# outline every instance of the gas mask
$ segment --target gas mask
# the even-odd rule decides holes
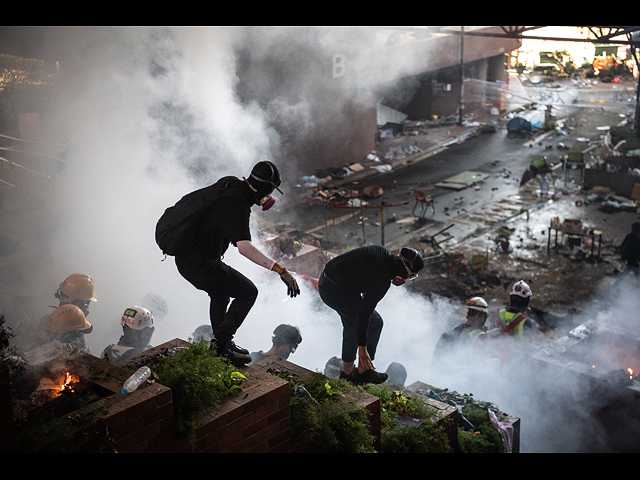
[[[398,257],[403,265],[407,272],[407,276],[406,279],[401,276],[395,276],[393,280],[392,281],[393,285],[397,286],[401,286],[405,284],[405,280],[407,279],[411,280],[417,277],[417,274],[415,274],[410,270],[402,256]]]
[[[392,282],[394,286],[400,286],[404,285],[406,280],[412,280],[416,278],[419,274],[413,272],[406,263],[405,259],[410,261],[413,264],[418,257],[420,257],[419,253],[413,249],[403,248],[398,258],[401,262],[407,272],[407,276],[403,277],[398,275],[393,278]]]
[[[276,201],[271,194],[269,194],[261,199],[259,203],[262,208],[263,212],[268,210],[274,205]]]

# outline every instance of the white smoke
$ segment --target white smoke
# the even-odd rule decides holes
[[[139,304],[150,291],[167,301],[168,316],[156,319],[154,346],[175,338],[187,339],[198,326],[209,323],[209,299],[205,292],[199,291],[180,276],[171,257],[164,260],[154,240],[155,223],[164,210],[185,194],[224,175],[245,176],[256,161],[269,158],[282,141],[269,125],[266,112],[255,103],[240,104],[234,94],[235,78],[234,40],[243,34],[242,28],[63,28],[50,32],[64,57],[65,88],[57,113],[59,128],[67,133],[69,142],[68,167],[59,179],[54,200],[59,223],[48,239],[54,263],[49,281],[52,293],[70,273],[83,272],[95,278],[98,301],[92,304],[89,319],[95,330],[85,338],[93,354],[98,356],[106,346],[117,341],[121,333],[120,318],[125,308]],[[378,308],[385,322],[374,366],[383,372],[392,361],[407,367],[407,386],[418,380],[465,393],[473,391],[476,398],[494,402],[504,411],[523,417],[523,435],[530,451],[559,451],[562,443],[573,445],[567,437],[584,433],[573,428],[558,429],[559,410],[539,402],[535,370],[528,369],[519,384],[506,383],[489,368],[480,366],[455,376],[440,376],[430,370],[433,348],[441,334],[464,319],[461,308],[445,298],[431,300],[402,288],[392,287]],[[236,343],[252,351],[269,350],[273,331],[281,322],[299,326],[304,340],[289,360],[309,370],[322,371],[327,360],[341,353],[342,329],[338,314],[324,306],[313,289],[301,281],[302,295],[293,299],[286,297],[286,288],[277,275],[253,265],[230,246],[225,261],[254,281],[259,289],[259,299],[235,337]],[[268,106],[280,125],[299,123],[302,137],[313,128],[307,102],[317,101],[309,96],[290,100],[278,95]],[[558,379],[557,384],[578,397],[579,390],[566,387],[572,380]],[[562,402],[571,403],[571,398],[562,397]],[[44,304],[42,315],[50,312]]]
[[[121,333],[119,319],[126,306],[139,305],[148,291],[160,295],[168,305],[168,317],[158,320],[153,342],[157,344],[176,337],[187,338],[197,326],[208,321],[208,298],[185,281],[178,273],[171,257],[165,261],[154,240],[155,223],[165,209],[194,188],[206,185],[225,174],[246,175],[255,161],[266,154],[269,135],[260,113],[240,106],[233,98],[233,66],[228,29],[74,28],[57,30],[55,36],[64,40],[64,57],[73,63],[63,65],[65,78],[71,78],[59,104],[59,119],[69,136],[69,166],[59,180],[54,201],[60,221],[50,239],[54,265],[52,286],[74,272],[86,273],[94,277],[98,301],[92,304],[89,318],[95,330],[85,338],[93,353],[99,355],[105,346],[116,341]]]
[[[90,274],[95,280],[98,301],[92,304],[89,318],[95,330],[85,338],[94,355],[99,355],[105,346],[118,340],[121,330],[118,320],[126,307],[138,305],[149,291],[163,298],[168,306],[167,318],[158,318],[153,343],[158,344],[176,337],[187,338],[199,325],[208,323],[208,297],[179,276],[172,257],[163,261],[154,239],[155,223],[165,209],[194,188],[209,184],[224,175],[246,176],[255,162],[269,158],[282,141],[268,124],[266,112],[253,102],[241,104],[236,97],[235,41],[246,42],[246,32],[240,28],[61,28],[48,32],[61,53],[64,88],[56,113],[61,130],[68,136],[68,167],[59,180],[54,198],[59,223],[49,239],[54,261],[52,288],[73,272]],[[337,314],[328,320],[310,314],[312,293],[280,303],[286,289],[276,277],[276,285],[261,286],[259,299],[236,340],[253,350],[269,348],[272,331],[278,323],[295,323],[295,318],[318,318],[303,330],[304,344],[295,355],[313,369],[321,369],[331,356],[339,354],[341,337]],[[287,99],[281,96],[269,101],[271,120],[280,125],[296,120],[304,137],[311,128],[306,98]],[[230,264],[257,281],[266,274],[241,258],[232,246],[226,257]],[[263,30],[265,53],[271,40],[281,42],[288,29]],[[428,324],[430,307],[418,308],[422,315],[415,325]],[[300,31],[292,29],[292,39],[310,48]],[[321,324],[333,331],[324,343],[313,339],[322,337]],[[385,359],[380,348],[381,364],[402,360],[392,357]],[[390,312],[387,332],[393,333],[394,315]],[[393,299],[385,300],[391,310]],[[291,309],[300,305],[301,313]],[[411,303],[407,298],[396,303]]]

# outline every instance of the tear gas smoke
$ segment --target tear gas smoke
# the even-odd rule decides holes
[[[54,200],[59,221],[49,238],[53,258],[52,291],[70,272],[84,272],[94,277],[98,302],[92,303],[90,318],[95,330],[85,338],[94,355],[99,355],[105,346],[118,340],[121,333],[119,318],[126,307],[140,304],[150,291],[162,298],[168,307],[166,317],[157,316],[153,345],[176,337],[187,338],[199,325],[208,323],[208,296],[182,279],[170,257],[164,262],[154,239],[155,223],[164,210],[185,194],[224,175],[244,176],[258,160],[271,159],[282,141],[270,124],[290,125],[292,113],[299,129],[289,135],[304,136],[311,132],[307,103],[323,101],[310,96],[292,100],[278,95],[263,110],[254,102],[239,103],[234,90],[236,84],[235,41],[257,47],[242,28],[62,28],[49,31],[50,42],[58,42],[66,84],[57,112],[69,142],[68,167],[59,181]],[[313,292],[284,302],[284,287],[276,276],[256,268],[230,247],[225,259],[261,284],[258,302],[237,335],[237,342],[253,350],[269,348],[273,329],[280,323],[300,324],[304,340],[295,357],[304,367],[322,369],[326,360],[340,352],[341,333],[337,316],[320,308],[311,299]],[[380,348],[380,368],[393,361],[402,361],[392,352],[415,351],[425,347],[420,345],[393,347],[393,322],[393,299],[385,300],[390,324],[387,348]],[[406,325],[428,336],[429,312],[436,309],[429,304],[402,318],[417,318],[414,326]],[[307,42],[297,29],[291,29],[292,46],[317,49],[324,45],[321,35],[314,35],[314,42]],[[271,29],[257,32],[264,36],[261,48],[267,51],[271,39],[281,44],[287,29]],[[295,172],[295,165],[280,165],[285,174]],[[418,300],[398,299],[397,303],[409,304]]]
[[[141,304],[150,292],[162,298],[167,307],[165,316],[157,315],[153,346],[175,338],[187,339],[199,325],[208,324],[209,299],[180,276],[171,257],[164,261],[154,239],[155,225],[162,212],[185,194],[224,175],[245,176],[258,160],[273,160],[289,176],[296,174],[296,165],[283,165],[276,154],[286,141],[273,130],[273,123],[301,129],[287,134],[298,139],[314,131],[307,105],[327,101],[310,91],[293,100],[279,95],[263,108],[252,102],[241,104],[236,97],[235,40],[246,41],[245,29],[219,28],[59,28],[48,32],[61,53],[65,87],[56,113],[58,126],[69,137],[68,167],[57,183],[54,200],[57,224],[43,235],[52,253],[53,267],[46,280],[52,296],[61,280],[75,271],[93,276],[98,301],[92,304],[89,319],[95,329],[85,340],[95,356],[121,336],[120,318],[125,308]],[[516,384],[507,382],[485,366],[469,367],[462,373],[446,376],[430,370],[433,348],[441,333],[464,320],[463,308],[443,298],[429,299],[394,286],[378,306],[385,323],[374,365],[383,372],[392,361],[402,363],[408,370],[407,386],[417,380],[463,392],[473,392],[476,398],[496,403],[502,410],[523,418],[523,451],[572,451],[583,431],[566,426],[562,408],[540,401],[539,380],[536,370],[525,364]],[[301,281],[302,295],[291,300],[277,275],[254,265],[230,247],[224,259],[255,282],[259,289],[259,299],[235,337],[237,343],[252,351],[270,349],[273,329],[282,322],[300,327],[303,341],[290,360],[310,370],[322,371],[327,360],[340,355],[342,330],[338,314],[324,306],[313,289]],[[579,399],[580,391],[574,380],[557,378],[545,385],[546,393],[574,413],[571,402]],[[291,49],[304,40],[297,29],[292,29]],[[267,213],[255,211],[254,215],[277,216],[277,208]],[[47,304],[43,304],[43,315],[49,313]],[[265,34],[264,51],[270,50]],[[290,30],[276,29],[281,36]]]

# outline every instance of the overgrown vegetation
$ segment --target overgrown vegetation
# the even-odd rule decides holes
[[[493,403],[475,400],[472,394],[463,394],[445,389],[433,389],[432,394],[437,400],[459,408],[462,418],[458,431],[458,453],[499,453],[504,451],[505,447],[501,434],[493,424],[489,416],[488,410],[498,411],[497,407]]]
[[[370,434],[369,412],[362,406],[357,405],[355,399],[364,392],[379,398],[381,405],[381,428],[380,453],[447,453],[453,451],[443,427],[434,422],[434,413],[418,397],[409,397],[390,384],[355,386],[343,380],[329,378],[319,373],[315,373],[306,380],[297,382],[290,376],[275,369],[268,372],[289,381],[291,389],[291,424],[293,441],[308,446],[308,450],[314,453],[377,453],[374,437]],[[408,425],[400,419],[404,417],[418,420],[419,426]]]
[[[13,370],[19,367],[18,362],[12,359],[17,354],[15,347],[11,346],[11,340],[15,335],[10,327],[6,324],[4,315],[0,315],[0,369],[6,369]]]
[[[155,357],[152,363],[146,363],[152,369],[152,379],[171,389],[174,408],[174,415],[177,432],[186,437],[191,444],[195,441],[195,429],[201,414],[207,410],[218,408],[222,399],[241,392],[241,383],[247,378],[225,359],[217,355],[215,351],[210,349],[210,342],[200,337],[185,348],[171,355],[160,355]]]
[[[43,408],[31,411],[26,421],[16,423],[17,443],[18,451],[27,452],[36,450],[53,453],[63,453],[73,451],[86,440],[90,439],[97,452],[104,453],[114,452],[113,441],[110,430],[102,419],[108,410],[105,402],[96,402],[100,398],[91,393],[87,392],[82,395],[75,395],[75,402],[77,409],[73,415],[61,415],[57,412]],[[81,436],[76,436],[80,428]]]
[[[356,389],[347,382],[339,379],[331,379],[319,373],[314,374],[302,383],[297,383],[289,376],[272,371],[270,372],[290,381],[291,391],[291,424],[293,441],[307,445],[312,453],[374,453],[374,440],[368,431],[369,415],[367,410],[348,398],[346,394],[350,390]]]
[[[624,140],[625,142],[619,146],[617,150],[624,155],[629,151],[640,149],[640,139],[637,138],[635,128],[630,124],[625,124],[627,125],[613,126],[609,129],[611,137],[612,144],[615,145]]]
[[[381,404],[381,453],[451,453],[453,449],[443,427],[435,422],[435,414],[418,396],[408,396],[400,390],[389,384],[374,385],[369,384],[361,387],[364,391],[380,398]],[[412,420],[411,425],[401,420],[406,418]]]

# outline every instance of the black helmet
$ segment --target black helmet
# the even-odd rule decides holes
[[[278,187],[280,186],[281,180],[279,172],[275,164],[269,161],[261,161],[253,167],[250,177],[258,182],[265,184],[269,184],[270,186],[274,187],[280,191]]]
[[[407,247],[403,247],[400,252],[400,256],[406,263],[409,268],[413,274],[417,274],[418,272],[424,268],[424,262],[420,253],[416,250],[412,248]]]

